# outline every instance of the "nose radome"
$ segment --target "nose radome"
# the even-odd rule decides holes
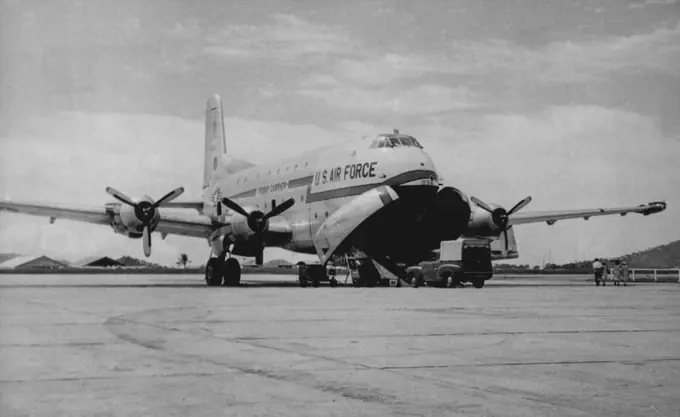
[[[413,166],[411,169],[425,171],[433,171],[434,180],[436,181],[438,177],[437,171],[434,163],[431,157],[425,152],[421,150],[415,150],[414,154],[410,158],[412,162],[409,163]]]

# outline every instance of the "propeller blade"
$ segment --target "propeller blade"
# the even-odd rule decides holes
[[[508,239],[507,228],[505,228],[503,232],[504,233],[505,249],[506,254],[507,254],[509,245],[508,243]]]
[[[147,227],[146,225],[143,230],[143,247],[145,256],[148,257],[151,255],[151,236],[148,225]]]
[[[222,199],[222,203],[228,207],[229,208],[246,217],[248,217],[249,213],[247,212],[240,206],[236,203],[230,200],[225,197],[225,198]]]
[[[532,197],[529,196],[519,202],[507,212],[508,217],[509,216],[525,207],[528,204],[532,201]]]
[[[111,187],[107,187],[106,192],[110,194],[115,198],[124,203],[134,207],[136,206],[136,204],[130,197],[123,193]]]
[[[271,217],[279,215],[293,206],[295,202],[295,200],[291,198],[287,200],[278,206],[274,205],[273,209],[268,213],[265,215],[265,219],[267,219]]]
[[[156,208],[175,199],[185,192],[183,187],[179,187],[165,195],[155,203],[154,203],[153,207]]]
[[[475,196],[471,196],[470,199],[477,205],[483,209],[489,212],[489,213],[493,213],[493,209],[485,203],[476,197]]]

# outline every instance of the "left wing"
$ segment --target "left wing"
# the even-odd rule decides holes
[[[642,205],[616,208],[603,208],[593,209],[571,210],[532,212],[510,214],[508,225],[518,225],[523,224],[545,222],[550,226],[560,220],[579,218],[587,220],[591,217],[619,214],[623,216],[629,213],[639,213],[646,216],[666,210],[666,202],[657,201]]]
[[[59,218],[95,224],[112,226],[117,232],[122,232],[125,225],[117,221],[120,212],[116,210],[121,206],[116,203],[108,204],[102,208],[91,208],[57,205],[46,205],[20,202],[0,201],[0,211],[4,211],[44,217],[49,217],[52,223]],[[154,230],[161,233],[204,238],[209,236],[214,230],[228,225],[228,223],[223,223],[204,215],[189,213],[164,213],[159,210],[160,217],[157,225]]]

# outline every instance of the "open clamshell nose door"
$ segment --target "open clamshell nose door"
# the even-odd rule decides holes
[[[376,212],[399,198],[396,192],[389,186],[381,186],[376,188],[366,191],[338,209],[324,222],[318,230],[314,239],[315,248],[322,264],[325,264],[343,242],[356,228]]]

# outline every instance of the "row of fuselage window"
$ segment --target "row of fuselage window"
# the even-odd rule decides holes
[[[298,169],[298,164],[293,165],[295,166],[288,166],[286,167],[284,172],[294,171]],[[245,177],[240,177],[238,178],[236,184],[245,183],[248,181],[248,176],[243,176]],[[271,176],[273,172],[272,170],[268,170],[267,176]],[[256,173],[256,179],[260,180],[260,173]],[[280,174],[281,172],[281,168],[280,168],[276,170],[276,174]],[[308,162],[304,162],[304,167],[307,168],[309,164]]]
[[[280,204],[289,199],[287,198],[281,198],[280,201],[277,201],[277,204]],[[268,209],[268,203],[264,201],[263,205],[264,209]],[[319,213],[314,212],[314,218],[317,219],[319,218]],[[324,215],[327,219],[329,216],[329,212],[325,211]],[[304,195],[303,195],[301,196],[300,197],[300,201],[304,203]],[[261,207],[260,203],[256,204],[256,208],[259,210]],[[295,201],[295,199],[293,196],[293,200]]]

